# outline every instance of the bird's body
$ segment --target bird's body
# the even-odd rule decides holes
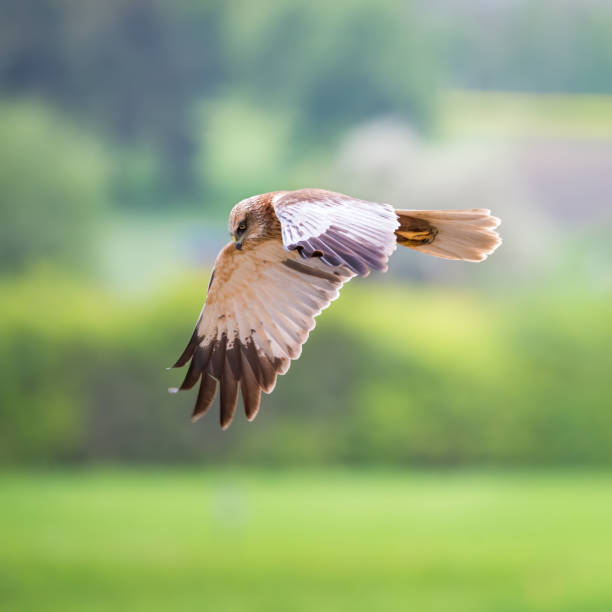
[[[495,230],[500,221],[483,209],[455,211],[421,211],[395,210],[391,205],[365,201],[334,192],[316,189],[302,189],[295,191],[278,191],[251,197],[238,203],[230,212],[229,231],[235,240],[221,250],[215,263],[205,304],[188,345],[174,367],[190,364],[180,389],[189,389],[201,381],[192,420],[200,418],[211,405],[219,383],[221,427],[226,428],[234,416],[240,387],[247,418],[252,421],[259,408],[261,391],[271,393],[278,375],[286,372],[292,359],[296,359],[315,324],[314,318],[336,298],[342,285],[356,275],[365,276],[372,270],[386,271],[388,259],[398,244],[448,259],[481,261],[501,243]]]

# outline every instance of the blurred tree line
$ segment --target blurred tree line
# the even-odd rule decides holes
[[[112,0],[102,3],[91,0],[8,0],[4,5],[0,31],[0,83],[5,93],[14,96],[36,96],[109,135],[119,144],[151,151],[153,160],[132,159],[132,164],[120,165],[115,183],[117,199],[125,204],[144,203],[148,206],[202,198],[196,165],[199,134],[194,120],[198,102],[218,96],[229,99],[239,97],[244,104],[260,108],[270,115],[289,108],[294,120],[295,140],[305,139],[310,143],[331,138],[348,125],[369,116],[397,112],[422,125],[429,120],[432,75],[436,74],[434,58],[409,9],[396,1],[326,4],[303,1],[252,3],[245,0],[209,1]]]
[[[31,265],[43,260],[85,269],[93,263],[90,242],[101,213],[107,202],[110,165],[106,151],[92,139],[85,136],[71,124],[48,112],[38,103],[0,103],[0,219],[0,273],[21,273]]]
[[[201,137],[223,119],[213,112],[201,112],[203,102],[218,100],[237,111],[230,120],[247,122],[284,116],[290,124],[290,146],[284,157],[301,157],[306,149],[323,148],[347,127],[370,117],[393,114],[401,116],[426,131],[434,119],[435,93],[438,85],[535,91],[612,92],[612,12],[593,0],[570,2],[531,2],[485,3],[464,1],[454,4],[399,0],[345,0],[326,2],[267,0],[255,4],[246,0],[178,0],[172,3],[155,0],[4,0],[0,32],[0,85],[6,97],[38,97],[124,149],[114,153],[113,200],[125,206],[155,207],[217,200],[232,194],[220,193],[204,170],[207,160]],[[244,119],[234,101],[261,114]],[[266,137],[246,131],[244,140]]]

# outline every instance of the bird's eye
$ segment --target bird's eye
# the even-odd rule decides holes
[[[239,230],[242,231],[246,230],[246,223],[243,222],[239,224],[238,227]]]

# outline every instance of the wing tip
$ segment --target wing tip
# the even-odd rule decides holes
[[[258,414],[259,412],[259,406],[254,412],[250,414],[246,414],[246,418],[248,422],[253,422]]]

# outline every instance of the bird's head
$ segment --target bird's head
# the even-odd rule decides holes
[[[234,206],[230,214],[228,228],[238,250],[242,249],[246,244],[266,237],[269,229],[264,208],[259,200],[261,196],[255,196],[241,201]]]

